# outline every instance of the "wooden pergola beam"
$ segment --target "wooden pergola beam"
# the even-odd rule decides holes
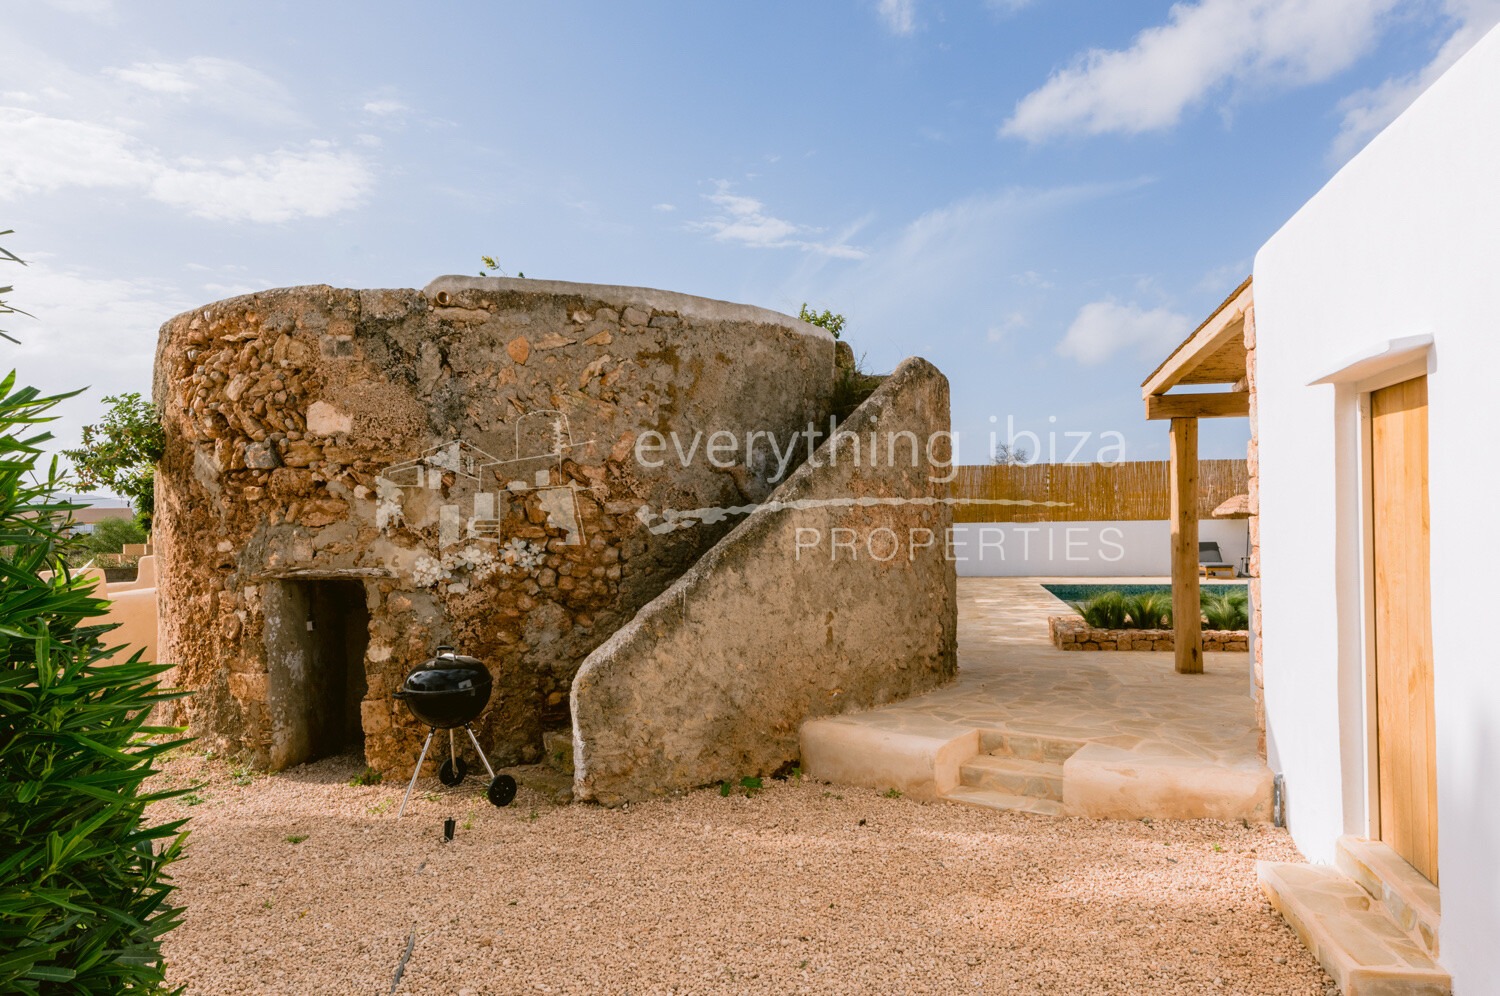
[[[1172,557],[1172,589],[1175,665],[1177,673],[1190,674],[1203,673],[1199,572],[1198,473],[1198,421],[1192,417],[1173,417],[1170,423],[1170,513]]]
[[[1253,300],[1252,280],[1247,279],[1191,336],[1177,347],[1142,384],[1142,397],[1164,394],[1178,384],[1205,383],[1233,383],[1244,374],[1243,368],[1232,376],[1194,376],[1194,371],[1226,346],[1234,349],[1238,340],[1242,341],[1244,317]]]
[[[1249,417],[1249,394],[1243,390],[1224,393],[1195,393],[1159,395],[1148,396],[1145,400],[1146,416],[1147,420],[1156,420],[1180,418],[1204,418]]]

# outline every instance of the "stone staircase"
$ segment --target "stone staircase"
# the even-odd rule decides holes
[[[1267,896],[1347,996],[1451,996],[1451,977],[1438,963],[1439,890],[1382,843],[1346,836],[1338,841],[1335,867],[1262,862],[1258,867],[1260,883]]]
[[[941,797],[951,801],[982,808],[1017,811],[1053,816],[1063,815],[1063,762],[1083,746],[1083,742],[1011,733],[980,731],[981,752],[961,765],[959,785]]]

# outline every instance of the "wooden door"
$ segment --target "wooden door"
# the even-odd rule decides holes
[[[1373,392],[1371,397],[1374,602],[1374,642],[1380,838],[1429,880],[1437,882],[1437,803],[1429,549],[1427,377],[1421,377]]]

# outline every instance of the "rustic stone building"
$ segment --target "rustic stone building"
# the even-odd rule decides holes
[[[581,662],[726,534],[737,518],[712,511],[760,503],[807,458],[835,402],[839,352],[827,332],[771,311],[652,290],[512,279],[444,277],[422,290],[349,290],[317,286],[260,292],[176,316],[162,327],[154,385],[168,444],[157,478],[162,654],[191,696],[185,715],[198,737],[274,770],[359,747],[374,768],[408,771],[422,732],[391,695],[407,672],[445,642],[488,663],[497,685],[478,735],[500,763],[537,760],[543,731],[569,727],[569,691]],[[952,674],[952,646],[930,682]]]

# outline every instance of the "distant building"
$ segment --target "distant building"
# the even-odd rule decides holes
[[[90,494],[68,494],[60,497],[70,503],[82,504],[86,507],[73,511],[72,533],[83,535],[91,534],[99,522],[113,519],[130,520],[135,517],[135,511],[127,500],[115,497]]]

